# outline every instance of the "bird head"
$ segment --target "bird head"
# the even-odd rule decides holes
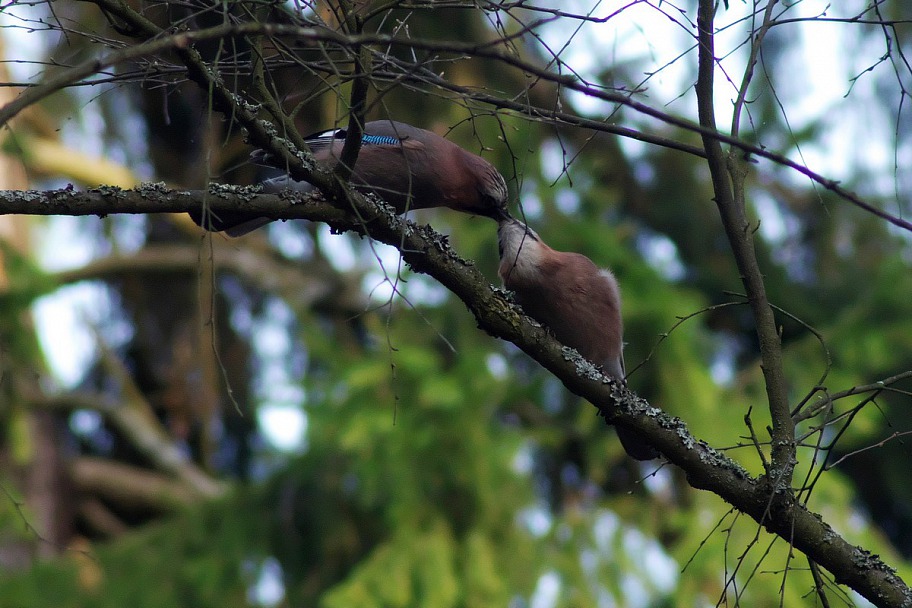
[[[480,213],[498,221],[509,216],[509,212],[507,211],[508,191],[504,178],[496,168],[490,165],[490,170],[485,175],[481,182],[480,198],[482,206]]]
[[[499,221],[504,217],[508,217],[507,206],[509,193],[505,180],[498,170],[486,160],[474,154],[453,146],[459,151],[455,156],[458,163],[450,169],[459,176],[455,182],[458,195],[450,198],[456,204],[448,204],[452,208],[467,213],[486,217]]]
[[[524,223],[514,218],[504,209],[502,215],[497,218],[498,224],[498,242],[501,261],[501,275],[505,276],[513,273],[517,266],[524,268],[520,273],[529,272],[538,265],[542,258],[550,254],[552,250],[543,243],[538,234]]]

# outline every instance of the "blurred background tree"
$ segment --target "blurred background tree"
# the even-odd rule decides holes
[[[518,349],[482,334],[465,306],[430,278],[408,272],[395,249],[306,222],[279,222],[236,241],[201,231],[185,215],[37,220],[2,216],[0,450],[0,594],[3,606],[506,606],[819,605],[808,563],[790,559],[790,547],[709,493],[695,492],[672,467],[630,461],[594,410]],[[246,22],[318,25],[346,35],[360,18],[365,32],[412,39],[415,46],[374,44],[368,119],[392,118],[436,131],[492,162],[505,174],[524,218],[556,249],[581,252],[616,272],[623,291],[629,384],[649,402],[685,419],[692,432],[755,473],[762,472],[744,420],[748,414],[762,441],[768,421],[752,316],[733,294],[743,289],[716,212],[705,160],[679,147],[700,145],[697,134],[599,98],[599,91],[621,92],[673,116],[694,117],[696,2],[557,3],[288,3],[133,3],[151,22],[174,31]],[[906,108],[912,75],[904,50],[912,29],[912,7],[903,1],[846,2],[837,9],[806,0],[772,8],[777,24],[765,36],[741,125],[742,137],[831,177],[896,217],[910,214],[912,142]],[[793,316],[780,318],[792,403],[820,385],[821,395],[875,382],[912,369],[910,237],[787,168],[763,161],[748,178],[749,207],[758,225],[755,243],[772,302]],[[4,189],[162,181],[175,188],[200,189],[212,182],[250,185],[265,176],[250,164],[242,130],[213,110],[208,92],[185,80],[186,69],[169,53],[103,71],[22,114],[3,132]],[[801,433],[829,423],[799,454],[810,506],[848,539],[884,556],[904,574],[912,546],[906,435],[912,428],[908,379],[876,397],[833,407],[804,422]],[[303,39],[233,36],[195,46],[235,89],[258,100],[275,99],[302,135],[347,123],[352,54],[345,47]],[[134,33],[108,2],[7,3],[3,8],[6,96],[110,48],[129,46]],[[729,81],[717,90],[717,112],[728,112],[767,2],[719,5],[716,55]],[[430,210],[413,216],[432,225],[495,282],[497,257],[495,226],[484,219]],[[504,49],[523,62],[580,79],[588,95],[483,55],[487,45]],[[652,142],[600,132],[585,120],[637,129]],[[861,599],[825,580],[831,598],[852,605]]]

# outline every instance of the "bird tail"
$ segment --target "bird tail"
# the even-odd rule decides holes
[[[651,460],[659,457],[660,455],[656,449],[647,443],[636,433],[628,429],[616,426],[615,428],[619,439],[624,449],[629,456],[637,460],[644,461]]]
[[[296,181],[285,175],[281,175],[273,178],[264,180],[261,184],[263,192],[271,194],[279,193],[285,190],[291,190],[297,192],[306,194],[312,192],[315,188],[312,184],[302,181]]]
[[[258,217],[224,229],[224,232],[231,237],[239,237],[244,235],[271,222],[271,218],[262,217]]]

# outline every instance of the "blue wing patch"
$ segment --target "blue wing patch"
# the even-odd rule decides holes
[[[323,147],[335,140],[344,140],[346,136],[346,129],[335,129],[321,132],[310,135],[305,140],[310,146]],[[363,134],[362,139],[362,145],[393,145],[397,146],[401,144],[401,139],[392,136],[382,135]]]
[[[398,145],[402,142],[397,138],[391,136],[373,135],[365,134],[362,138],[362,144],[373,145]]]

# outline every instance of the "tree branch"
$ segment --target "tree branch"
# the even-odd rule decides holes
[[[290,260],[248,247],[239,247],[223,239],[217,238],[212,241],[213,254],[218,270],[234,273],[247,283],[263,291],[279,294],[295,308],[329,310],[344,317],[350,317],[361,313],[369,307],[369,301],[360,290],[360,272],[340,273],[324,260]],[[153,244],[127,255],[117,254],[94,260],[83,266],[54,274],[58,285],[93,279],[110,279],[124,274],[174,272],[198,273],[200,263],[200,247],[193,244]]]
[[[277,163],[291,167],[297,163],[283,163],[286,155],[272,149],[277,136],[265,122],[259,121],[261,126],[252,128],[249,123],[255,120],[256,106],[248,105],[221,86],[214,87],[217,77],[191,46],[195,42],[241,35],[287,36],[318,43],[330,43],[346,47],[374,45],[382,47],[403,46],[412,49],[468,55],[496,61],[596,99],[624,106],[669,125],[708,137],[742,150],[747,155],[762,158],[793,169],[850,203],[904,230],[912,231],[912,222],[888,213],[839,185],[838,181],[830,179],[784,156],[702,124],[698,124],[634,100],[629,92],[610,91],[572,76],[557,74],[497,49],[498,41],[482,45],[435,40],[405,39],[383,34],[346,35],[321,27],[306,27],[266,23],[227,24],[207,29],[170,35],[165,32],[118,0],[92,0],[99,6],[129,23],[130,27],[150,39],[133,47],[113,52],[103,58],[93,59],[58,74],[46,82],[27,89],[15,100],[0,109],[0,126],[4,125],[21,110],[58,91],[106,68],[142,57],[173,50],[182,57],[192,80],[205,89],[214,91],[214,108],[237,119],[250,133],[250,139],[256,145],[275,153]],[[591,120],[587,127],[631,137],[642,141],[703,155],[685,144],[669,145],[669,140]],[[473,93],[470,97],[497,107],[507,107],[536,118],[532,109],[496,96]],[[307,149],[290,124],[284,124],[282,130],[284,136],[292,140],[299,151]],[[308,180],[307,173],[293,174],[293,179]]]
[[[790,494],[792,475],[796,463],[795,450],[794,424],[791,417],[782,364],[781,342],[777,331],[775,318],[767,297],[762,273],[757,260],[753,243],[753,231],[746,216],[743,179],[746,173],[743,160],[736,159],[733,154],[724,155],[718,139],[704,135],[704,141],[716,202],[729,243],[736,261],[756,325],[761,357],[761,364],[772,421],[772,456],[770,464],[770,480],[775,490]],[[698,15],[699,61],[697,88],[698,111],[701,124],[712,131],[716,130],[713,100],[715,60],[714,51],[714,0],[701,0]]]
[[[272,217],[294,217],[326,222],[334,231],[352,231],[398,247],[406,263],[415,271],[431,275],[461,299],[476,318],[480,328],[492,335],[512,342],[561,380],[569,390],[593,403],[609,423],[635,429],[685,472],[692,487],[711,491],[763,525],[769,531],[784,538],[834,575],[836,581],[850,586],[872,602],[884,606],[904,606],[912,597],[908,588],[880,558],[848,543],[810,510],[773,486],[749,475],[743,468],[690,434],[682,420],[672,418],[607,377],[573,351],[559,344],[545,329],[528,321],[499,288],[494,288],[472,263],[461,258],[448,245],[446,239],[426,226],[418,226],[395,215],[390,208],[346,190],[348,200],[367,221],[360,220],[315,197],[252,196],[244,200],[245,209]],[[19,193],[18,212],[66,212],[67,202],[82,215],[115,213],[186,212],[200,208],[206,195],[201,192],[171,192],[158,187],[141,191],[94,191],[83,194],[72,190]],[[214,212],[233,210],[239,196],[209,197],[208,203]],[[16,192],[0,192],[0,213],[9,213]]]
[[[135,511],[173,511],[185,506],[193,504],[199,500],[199,495],[192,489],[180,482],[170,480],[155,472],[101,458],[83,456],[76,459],[71,464],[70,471],[76,487],[83,492],[102,497],[123,509]]]
[[[175,477],[187,491],[199,496],[212,498],[221,495],[226,489],[224,485],[210,477],[186,457],[162,428],[146,402],[139,395],[140,402],[133,395],[125,394],[122,402],[114,403],[106,396],[95,394],[63,394],[55,396],[33,396],[30,401],[31,405],[39,409],[73,411],[77,409],[87,409],[101,413],[127,438],[136,449],[160,470]],[[123,393],[131,393],[126,387]]]

